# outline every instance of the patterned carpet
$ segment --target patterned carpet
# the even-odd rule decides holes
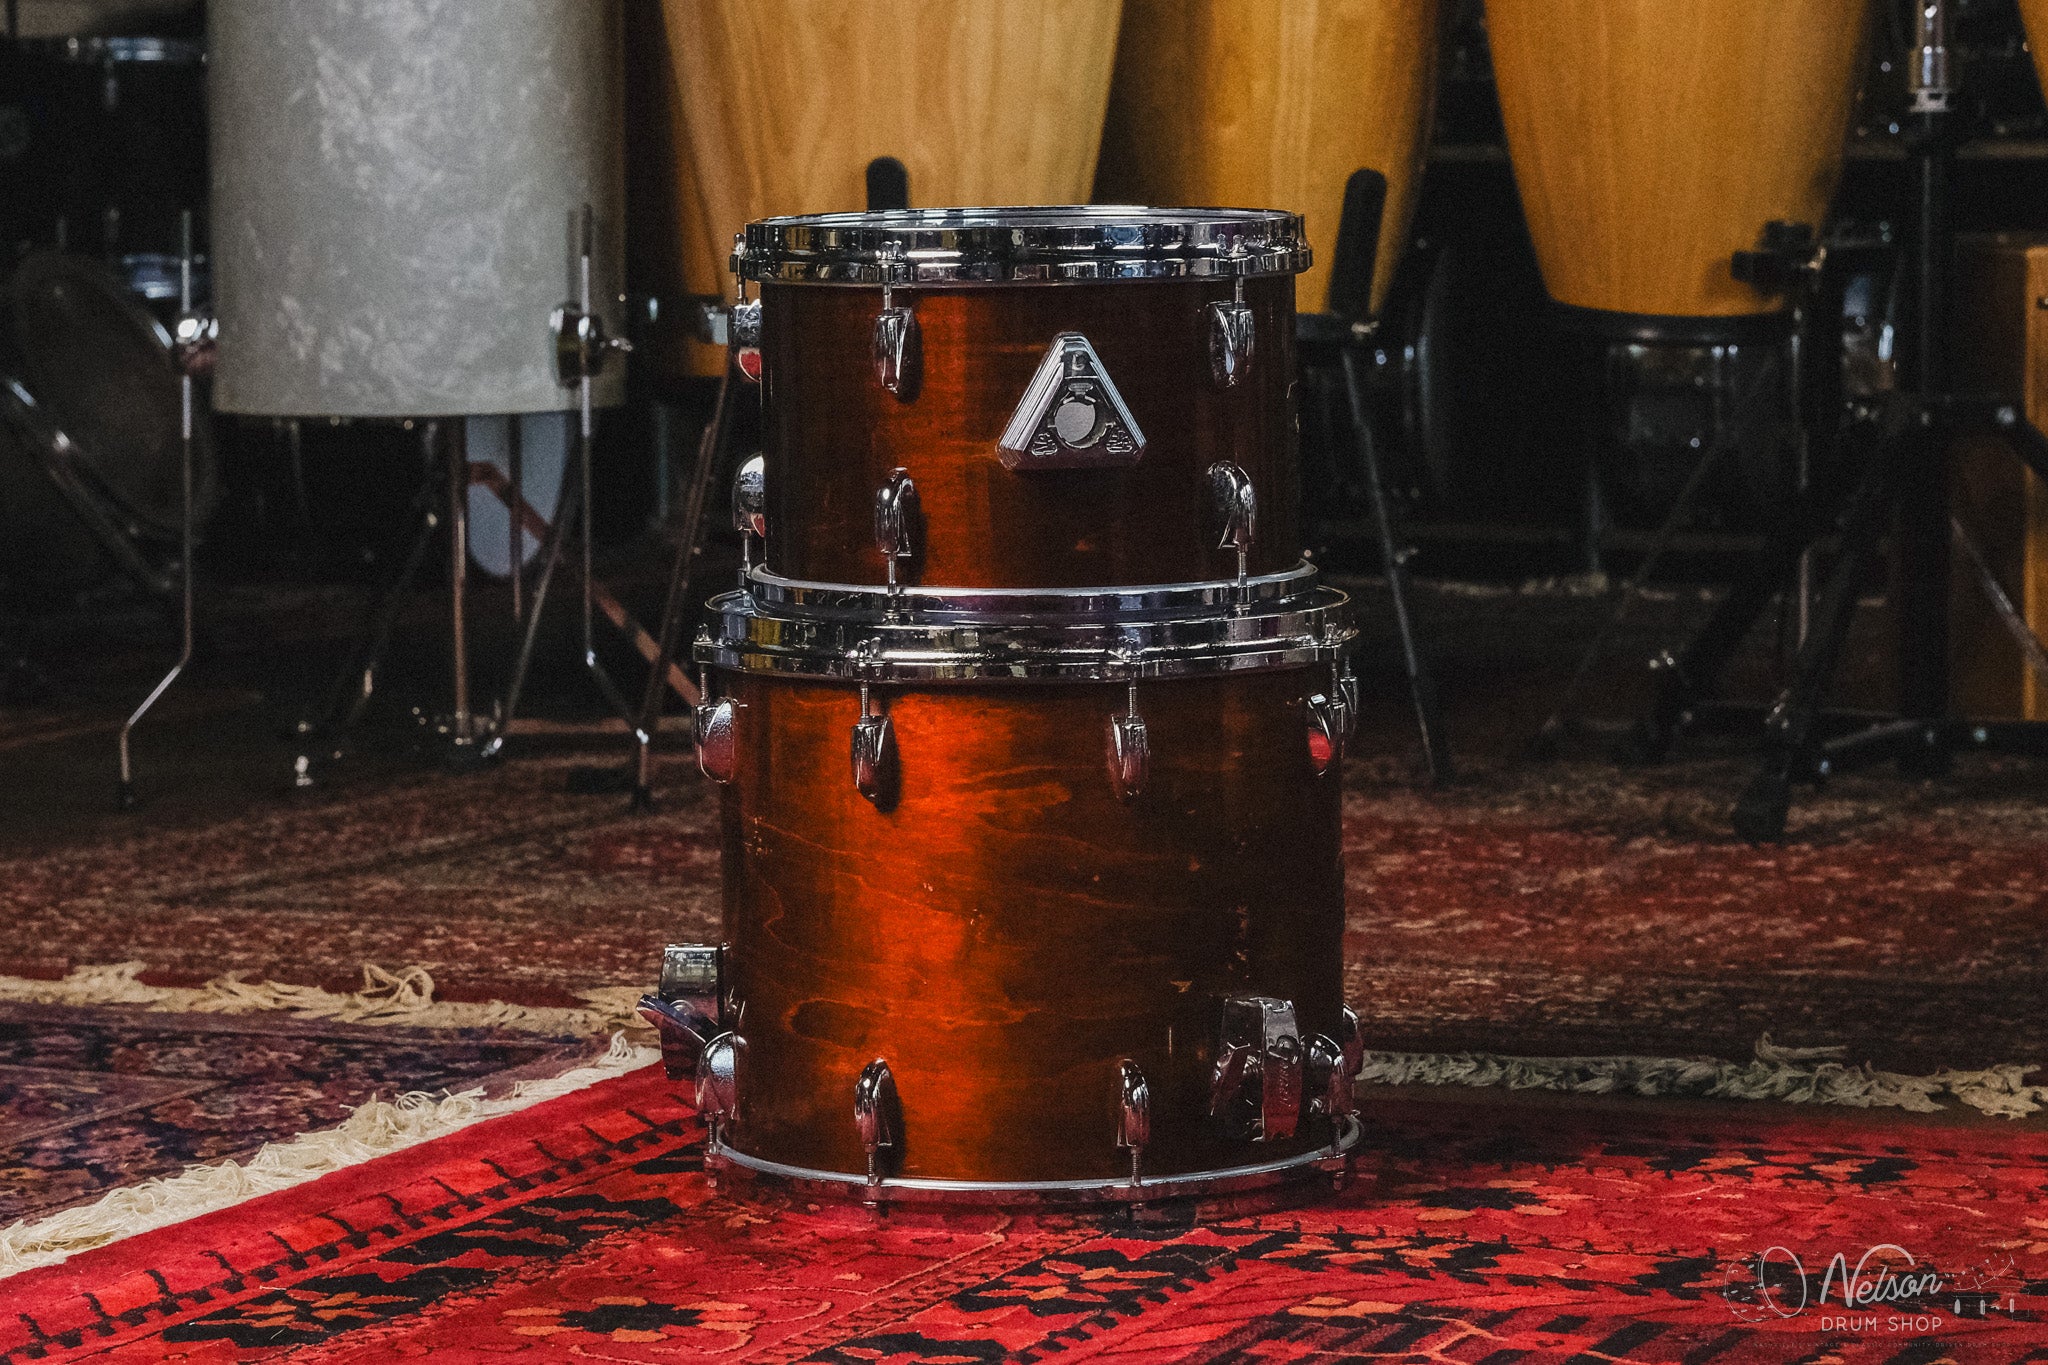
[[[0,1003],[0,1226],[92,1200],[109,1189],[179,1172],[192,1163],[247,1157],[265,1143],[336,1124],[374,1095],[504,1087],[525,1076],[554,1074],[591,1054],[588,1040],[343,1024],[273,1015],[219,1016]]]
[[[1621,1106],[1586,1100],[1532,1117],[1481,1098],[1369,1092],[1370,1134],[1353,1184],[1334,1200],[1267,1213],[1166,1207],[1139,1219],[890,1212],[736,1198],[703,1178],[700,1127],[653,1067],[428,1145],[6,1282],[0,1363],[83,1359],[221,1361],[729,1360],[958,1365],[984,1360],[1263,1363],[1385,1360],[1530,1365],[1988,1362],[2048,1359],[2048,1147],[1907,1120],[1878,1129],[1800,1107]],[[1851,1267],[1884,1242],[1893,1268],[1916,1275],[1912,1294],[1847,1313],[1824,1263],[1839,1249]]]

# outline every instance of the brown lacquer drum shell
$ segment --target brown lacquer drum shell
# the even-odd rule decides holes
[[[1201,581],[1236,575],[1235,553],[1220,547],[1208,508],[1210,465],[1228,459],[1249,473],[1258,498],[1258,525],[1248,564],[1253,574],[1282,571],[1300,558],[1298,465],[1293,415],[1293,280],[1277,275],[1243,281],[1256,339],[1252,362],[1237,383],[1225,389],[1211,380],[1207,307],[1234,298],[1229,279],[1147,279],[1093,283],[894,288],[890,301],[915,312],[921,343],[921,371],[913,392],[893,394],[876,379],[871,342],[883,301],[880,287],[770,283],[761,290],[765,439],[768,473],[767,566],[789,578],[875,586],[886,579],[873,531],[875,490],[900,466],[916,481],[924,528],[921,554],[902,568],[903,582],[966,587],[1069,587]],[[1070,331],[1089,339],[1147,442],[1138,463],[1119,468],[1011,470],[1000,460],[999,439],[1055,337]]]
[[[897,582],[948,587],[1090,587],[1207,581],[1238,575],[1237,551],[1220,543],[1210,466],[1231,462],[1247,475],[1258,506],[1245,569],[1254,575],[1285,570],[1301,558],[1294,400],[1294,273],[1310,261],[1297,218],[1277,212],[1130,209],[989,210],[771,220],[748,228],[740,274],[759,280],[768,568],[788,579],[881,586],[888,570],[874,530],[874,496],[902,468],[918,490],[918,552],[897,562]],[[1144,440],[1134,463],[1011,469],[1000,442],[1060,336],[1086,338]],[[886,307],[909,312],[916,336],[902,384],[889,388],[877,366],[877,324]],[[1225,382],[1217,371],[1217,308],[1247,314],[1249,351]]]
[[[1331,1144],[1330,1121],[1305,1116],[1294,1138],[1250,1144],[1225,1140],[1206,1116],[1223,997],[1262,994],[1294,1000],[1303,1032],[1339,1033],[1343,904],[1337,769],[1317,774],[1304,739],[1309,695],[1329,685],[1326,665],[1145,682],[1137,695],[1151,738],[1150,780],[1135,800],[1119,800],[1105,767],[1106,730],[1128,703],[1122,684],[984,685],[871,689],[894,727],[900,776],[893,799],[879,805],[861,796],[848,775],[849,734],[862,710],[859,688],[843,682],[716,672],[713,687],[736,701],[737,764],[724,798],[728,979],[746,1049],[729,1147],[755,1160],[859,1177],[868,1167],[851,1108],[856,1077],[875,1058],[887,1059],[901,1096],[902,1142],[890,1156],[891,1176],[964,1182],[1122,1181],[1131,1165],[1116,1143],[1119,1060],[1135,1059],[1153,1091],[1147,1178],[1310,1154]]]
[[[1821,229],[1838,178],[1870,2],[1858,0],[1487,0],[1488,33],[1510,156],[1545,283],[1552,298],[1573,307],[1649,317],[1728,317],[1775,312],[1783,302],[1732,277],[1731,254],[1756,247],[1765,223],[1784,219]]]

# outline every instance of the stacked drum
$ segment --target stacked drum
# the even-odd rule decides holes
[[[740,590],[715,599],[698,649],[708,699],[698,715],[700,763],[725,789],[724,944],[673,946],[643,1013],[660,1027],[673,1069],[694,1068],[715,1164],[881,1199],[1136,1200],[1243,1188],[1342,1167],[1359,1131],[1351,1106],[1358,1028],[1340,995],[1343,911],[1338,763],[1357,710],[1346,600],[1301,560],[1292,388],[1293,279],[1310,261],[1299,217],[1266,211],[1055,208],[841,214],[756,221],[741,237],[734,267],[761,295],[739,309],[734,336],[763,385],[766,450],[741,469],[733,503],[750,548]]]

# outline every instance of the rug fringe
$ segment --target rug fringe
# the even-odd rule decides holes
[[[492,1100],[479,1088],[437,1097],[414,1091],[387,1101],[374,1099],[354,1110],[340,1126],[265,1145],[246,1161],[193,1166],[177,1176],[157,1178],[112,1191],[93,1203],[0,1229],[0,1278],[64,1260],[77,1253],[229,1207],[451,1133],[476,1122],[509,1114],[612,1078],[658,1060],[658,1050],[631,1043],[623,1033],[614,1033],[603,1057],[554,1077],[517,1082],[509,1094]]]
[[[138,981],[145,963],[127,962],[78,967],[59,981],[0,976],[0,1001],[68,1005],[127,1005],[153,1011],[228,1014],[286,1011],[299,1018],[436,1028],[493,1028],[557,1035],[589,1035],[643,1027],[632,1011],[638,992],[629,986],[588,989],[574,993],[589,1003],[584,1007],[528,1006],[503,1001],[473,1002],[435,1000],[433,977],[425,967],[413,966],[394,971],[364,963],[362,989],[342,995],[318,987],[245,979],[245,973],[229,972],[196,987],[153,986]]]
[[[1775,1045],[1766,1033],[1755,1046],[1755,1058],[1746,1064],[1708,1058],[1665,1058],[1641,1056],[1532,1057],[1482,1053],[1436,1054],[1368,1051],[1360,1081],[1385,1085],[1435,1085],[1773,1101],[1857,1107],[1895,1107],[1917,1112],[1935,1112],[1945,1108],[1936,1098],[1945,1094],[1988,1115],[2012,1118],[2029,1116],[2048,1104],[2048,1086],[2026,1084],[2026,1077],[2038,1067],[2009,1064],[1978,1070],[1941,1069],[1929,1076],[1916,1076],[1842,1063],[1842,1047],[1792,1048]]]

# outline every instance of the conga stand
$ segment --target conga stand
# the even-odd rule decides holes
[[[1378,335],[1379,319],[1371,314],[1371,289],[1387,183],[1382,173],[1361,168],[1348,179],[1329,289],[1329,313],[1298,315],[1298,336],[1304,351],[1302,366],[1335,367],[1341,375],[1358,454],[1372,509],[1375,536],[1389,593],[1412,705],[1422,745],[1426,776],[1432,786],[1450,782],[1453,769],[1434,680],[1415,637],[1408,590],[1407,553],[1396,541],[1391,503],[1377,449],[1377,439],[1366,396],[1364,372]]]
[[[1916,41],[1909,70],[1916,219],[1908,267],[1910,308],[1900,329],[1900,384],[1883,407],[1873,447],[1839,517],[1841,551],[1792,668],[1792,680],[1764,719],[1764,760],[1737,802],[1731,819],[1738,834],[1757,842],[1783,836],[1794,782],[1811,782],[1883,760],[1895,760],[1906,775],[1939,775],[1958,749],[2048,755],[2048,727],[2036,722],[1973,722],[1950,715],[1948,666],[1949,546],[1956,542],[1971,561],[1980,585],[2031,666],[2048,676],[2048,655],[1999,586],[1967,530],[1949,511],[1946,452],[1956,435],[1984,429],[2003,436],[2036,474],[2048,478],[2048,442],[2006,401],[1950,393],[1948,280],[1955,262],[1949,179],[1955,139],[1946,47],[1946,0],[1931,0],[1916,9]],[[1862,585],[1875,565],[1886,529],[1894,531],[1899,698],[1897,715],[1846,734],[1822,707],[1839,663]],[[1774,568],[1781,584],[1812,533],[1824,528],[1825,488],[1815,488],[1796,525],[1768,551],[1764,571],[1744,592],[1755,599]],[[1731,655],[1741,633],[1725,623],[1708,663]],[[1840,428],[1840,406],[1813,416],[1823,434]]]

